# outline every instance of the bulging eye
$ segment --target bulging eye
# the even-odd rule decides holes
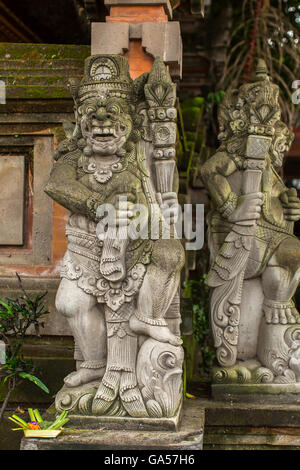
[[[120,112],[120,108],[116,105],[111,105],[113,106],[109,106],[107,109],[108,112],[114,114],[119,114]]]
[[[91,114],[95,112],[96,110],[94,107],[90,106],[89,105],[86,109],[86,114],[90,115]]]

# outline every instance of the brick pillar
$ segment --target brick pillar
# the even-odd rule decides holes
[[[171,75],[175,78],[179,78],[181,73],[181,62],[182,48],[179,23],[170,21],[172,17],[172,10],[169,0],[104,0],[109,12],[105,23],[92,23],[91,54],[123,54],[129,59],[130,73],[133,79],[146,72],[150,71],[155,57],[160,56],[170,68]]]

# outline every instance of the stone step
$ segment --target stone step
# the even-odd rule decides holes
[[[71,94],[66,85],[56,86],[51,86],[29,85],[17,86],[6,86],[6,96],[7,100],[12,99],[28,99],[37,100],[56,99],[60,98],[61,99],[65,98],[71,100],[72,98]]]
[[[76,59],[81,60],[90,55],[90,46],[82,45],[68,45],[46,44],[36,44],[14,43],[0,43],[0,60],[24,60],[28,62],[35,61],[55,60]]]
[[[70,58],[66,59],[33,60],[25,59],[13,59],[11,60],[0,58],[0,69],[5,71],[13,69],[22,70],[27,69],[34,73],[35,69],[48,70],[52,70],[53,68],[65,71],[66,74],[69,71],[65,68],[74,68],[82,69],[85,56],[81,59]]]
[[[82,79],[85,58],[90,55],[90,46],[66,45],[44,44],[28,44],[0,43],[0,80],[4,81],[6,85],[6,99],[11,100],[15,99],[40,101],[50,99],[72,99],[71,95],[67,87],[68,77]]]
[[[36,76],[22,76],[18,75],[12,76],[7,76],[1,75],[0,71],[0,77],[5,83],[7,87],[20,86],[50,86],[54,87],[61,86],[67,86],[68,77],[61,75]],[[72,76],[81,79],[81,76],[77,74],[77,77]],[[77,73],[78,74],[78,70]]]
[[[267,404],[245,403],[232,403],[216,401],[211,399],[201,399],[201,406],[205,409],[206,423],[209,426],[231,426],[274,427],[300,427],[300,408],[298,404]]]
[[[204,449],[207,450],[293,450],[300,450],[300,428],[278,427],[279,428],[261,427],[233,426],[229,427],[223,426],[205,426],[204,439]]]
[[[19,77],[32,77],[55,76],[63,76],[63,77],[76,75],[83,76],[83,65],[82,61],[78,61],[80,65],[76,66],[73,62],[71,65],[62,65],[61,67],[57,67],[55,62],[52,66],[49,62],[44,68],[40,67],[40,63],[37,63],[37,66],[32,68],[28,67],[21,68],[17,66],[17,64],[12,67],[7,67],[4,61],[0,61],[0,78],[4,79],[7,77],[14,78]]]

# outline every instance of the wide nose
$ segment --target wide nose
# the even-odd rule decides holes
[[[110,126],[112,125],[111,118],[111,114],[106,111],[106,108],[102,107],[101,107],[93,114],[92,119],[93,117],[92,124],[94,126]]]

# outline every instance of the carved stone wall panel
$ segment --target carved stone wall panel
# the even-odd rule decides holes
[[[0,185],[1,189],[0,200],[0,219],[1,223],[0,240],[0,245],[23,245],[24,219],[24,192],[25,170],[25,162],[24,155],[0,155]]]
[[[32,221],[32,232],[29,246],[23,245],[25,238],[13,252],[10,247],[15,245],[12,243],[6,243],[7,250],[3,247],[0,252],[0,265],[8,266],[11,265],[17,266],[40,265],[46,266],[52,264],[52,224],[53,216],[52,212],[53,204],[51,200],[44,194],[44,188],[45,182],[49,176],[53,163],[52,157],[53,151],[53,135],[29,135],[19,136],[17,139],[12,136],[2,136],[0,140],[0,152],[2,147],[6,149],[18,149],[22,152],[33,153],[33,182],[30,190],[33,196]],[[19,218],[21,213],[24,220],[24,210],[20,213],[21,202],[20,207],[15,212],[14,218]],[[22,192],[24,193],[24,181]],[[24,194],[23,196],[23,208],[24,206]],[[29,230],[28,226],[24,229]]]

